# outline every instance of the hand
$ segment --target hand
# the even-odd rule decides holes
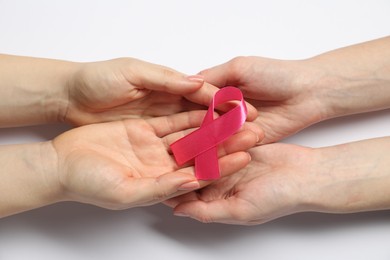
[[[252,225],[266,222],[276,218],[302,210],[299,196],[305,191],[305,187],[300,186],[303,182],[302,178],[306,178],[306,168],[313,163],[312,149],[292,145],[282,144],[270,144],[252,148],[249,152],[251,156],[251,161],[247,167],[236,173],[221,179],[198,191],[189,193],[167,201],[166,204],[175,208],[174,214],[178,216],[188,216],[205,223],[216,222],[230,224]]]
[[[210,84],[204,83],[202,76],[187,76],[169,68],[130,58],[121,58],[107,61],[82,64],[75,74],[74,79],[69,81],[69,104],[63,117],[65,121],[78,125],[83,125],[91,123],[117,120],[129,118],[144,118],[168,115],[180,112],[201,108],[201,105],[208,106],[213,96],[218,89]],[[248,120],[255,119],[257,115],[256,109],[248,105]]]
[[[298,212],[311,211],[334,213],[346,213],[377,210],[390,209],[390,192],[388,188],[390,184],[390,157],[388,150],[390,143],[390,137],[385,137],[322,148],[313,149],[293,145],[276,143],[256,147],[249,150],[252,160],[247,167],[235,174],[223,178],[196,192],[192,192],[167,201],[168,205],[175,208],[174,213],[179,216],[188,216],[203,222],[216,222],[249,225],[260,224],[280,217]]]
[[[62,188],[63,200],[71,200],[98,205],[106,208],[119,209],[152,204],[208,184],[208,182],[198,182],[194,176],[194,168],[190,167],[179,169],[169,151],[169,144],[188,133],[191,129],[200,125],[205,113],[198,111],[148,119],[133,119],[85,126],[66,132],[53,140],[53,146],[58,156],[58,165],[54,168],[58,169],[58,178]],[[250,158],[247,153],[243,151],[253,146],[259,138],[254,132],[260,133],[258,127],[250,123],[246,123],[245,129],[235,135],[219,148],[221,174],[225,175],[235,172],[242,168],[249,162]]]
[[[238,57],[226,63],[201,72],[206,81],[218,87],[229,85],[237,86],[243,91],[246,98],[252,99],[251,103],[259,110],[259,116],[256,122],[265,130],[265,138],[262,143],[271,143],[288,136],[314,123],[330,118],[358,113],[385,109],[390,107],[390,37],[383,38],[331,51],[305,60],[295,61],[288,61],[276,60],[258,57]]]
[[[204,76],[205,81],[218,87],[222,87],[230,85],[236,86],[242,90],[246,99],[258,109],[259,116],[255,121],[264,129],[265,135],[262,143],[271,143],[293,134],[306,127],[325,118],[323,105],[317,95],[310,80],[317,77],[313,76],[319,73],[308,66],[302,61],[286,61],[276,60],[258,57],[238,57],[224,64],[202,71],[200,74]]]

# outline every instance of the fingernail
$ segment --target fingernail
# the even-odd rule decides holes
[[[193,190],[199,188],[200,186],[198,182],[199,181],[192,181],[187,183],[186,183],[178,187],[178,190]]]
[[[188,215],[182,212],[174,212],[174,215],[180,217],[190,217]]]
[[[247,152],[247,157],[248,155],[249,163],[252,159],[252,158],[249,152]]]
[[[191,76],[187,76],[187,79],[191,81],[200,82],[204,83],[202,82],[204,82],[204,77],[201,75],[189,75]]]

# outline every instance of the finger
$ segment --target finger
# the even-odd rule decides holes
[[[249,103],[245,101],[247,109],[248,112],[246,121],[254,121],[258,116],[258,111],[254,106]]]
[[[227,154],[239,151],[244,151],[249,149],[254,146],[258,143],[262,141],[264,137],[264,133],[262,129],[256,124],[251,122],[246,122],[239,131],[218,146],[218,157],[221,157]],[[170,145],[180,139],[186,136],[198,128],[191,128],[182,131],[171,134],[166,135],[164,138],[165,145],[170,153]]]
[[[209,106],[213,97],[215,93],[220,89],[216,87],[206,82],[205,82],[202,88],[201,88],[197,91],[185,96],[185,98],[195,103],[206,106]],[[247,118],[248,121],[252,121],[256,119],[258,115],[258,111],[257,110],[254,106],[247,102],[245,102],[246,104],[247,109],[248,113]],[[228,104],[225,104],[218,107],[219,110],[225,112],[229,110],[232,106]]]
[[[232,136],[220,145],[219,144],[218,155],[220,157],[232,153],[240,151],[245,151],[253,147],[263,139],[264,135],[263,131],[255,124],[247,122],[241,130],[237,133]]]
[[[263,136],[262,131],[260,134],[256,133],[252,130],[244,129],[239,132],[235,134],[225,141],[218,145],[218,151],[217,149],[218,157],[220,158],[238,152],[247,150],[253,147],[261,140],[259,136]],[[169,153],[171,153],[170,146],[172,143],[178,140],[182,137],[196,130],[197,129],[190,129],[183,131],[166,136],[164,140],[166,147]],[[187,167],[194,164],[193,159],[181,166]]]
[[[185,98],[195,103],[200,104],[205,106],[209,106],[213,97],[219,89],[219,88],[216,87],[206,82],[204,82],[203,86],[198,90],[187,95],[185,95]]]
[[[202,71],[198,73],[203,76],[205,81],[210,83],[211,84],[220,88],[221,88],[228,85],[235,85],[239,83],[236,76],[234,76],[229,68],[231,60],[227,62],[208,69],[202,70]]]
[[[146,120],[149,124],[154,130],[157,136],[161,137],[184,130],[185,129],[199,127],[201,124],[206,113],[206,111],[192,111],[188,112],[185,112],[168,116],[159,117],[148,119]]]
[[[199,110],[201,111],[191,111],[186,113],[194,113],[193,118],[194,121],[187,124],[187,128],[185,127],[184,126],[183,130],[179,130],[175,132],[169,132],[167,131],[164,136],[162,135],[160,136],[164,138],[164,142],[166,146],[166,147],[170,152],[170,150],[169,146],[176,141],[186,136],[192,132],[198,129],[203,121],[204,117],[205,116],[207,111],[203,110]],[[215,111],[214,114],[214,118],[216,118],[219,116]],[[190,126],[191,123],[193,127]]]
[[[240,152],[236,152],[226,155],[219,159],[219,165],[221,177],[224,177],[235,173],[247,166],[250,161],[251,161],[251,157],[249,153],[242,151],[238,151]],[[202,187],[202,182],[201,185]]]
[[[255,146],[258,140],[258,136],[253,132],[249,130],[244,130],[237,133],[218,146],[218,157],[221,157],[235,152],[248,150],[249,149]]]
[[[167,149],[173,142],[174,142],[196,130],[198,128],[190,128],[189,124],[187,124],[187,129],[180,131],[171,133],[165,132],[164,131],[164,135],[161,135],[159,131],[158,136],[164,136],[165,141]],[[261,142],[264,138],[264,131],[258,126],[260,125],[250,122],[245,122],[240,131],[247,130],[252,131],[255,135],[257,140],[256,143],[257,143]],[[200,124],[198,120],[202,120],[203,121],[204,120],[200,118],[196,118],[192,123],[196,127],[200,126],[201,122],[200,121]],[[201,117],[205,115],[205,111],[197,111],[199,112],[194,111],[195,112],[200,114],[195,115],[194,113],[194,118],[198,116]],[[233,145],[234,147],[234,141],[230,141],[232,147]],[[239,137],[234,140],[240,141]],[[163,120],[162,123],[164,123],[165,122]],[[152,120],[156,120],[158,119],[154,119]],[[165,123],[167,123],[166,119]],[[247,149],[243,149],[241,150],[245,150]]]
[[[239,151],[225,156],[221,158],[218,160],[220,173],[221,178],[227,176],[231,175],[246,167],[249,163],[251,161],[251,157],[249,153],[243,151]],[[199,180],[200,188],[202,188],[214,182],[212,181],[205,181]]]
[[[199,199],[198,197],[198,193],[196,192],[190,192],[176,197],[174,197],[163,202],[166,206],[173,208],[175,208],[178,204],[191,201],[195,201]]]
[[[251,159],[249,153],[245,152],[239,152],[230,154],[219,159],[219,166],[221,177],[227,176],[239,171],[243,168],[249,163]],[[183,187],[187,188],[183,185],[178,191],[171,195],[171,197],[176,197],[189,192],[189,191],[205,187],[214,181],[208,181],[198,180],[199,187],[196,188],[190,187],[190,189],[183,189]],[[195,176],[194,167],[188,167],[178,170],[182,173]]]
[[[262,130],[256,125],[252,128],[243,128],[238,132],[233,135],[218,146],[218,157],[221,157],[227,154],[239,151],[243,151],[248,149],[254,146],[261,141],[264,135]],[[171,152],[170,147],[171,144],[184,137],[198,129],[196,128],[191,128],[165,136],[164,139],[165,145],[169,152]]]
[[[224,177],[235,173],[247,166],[251,160],[251,156],[248,152],[240,151],[239,151],[222,157],[218,160],[221,177]],[[189,167],[182,168],[179,170],[181,173],[185,173],[189,175],[195,175],[194,169],[193,165]],[[203,187],[210,183],[210,181],[199,181],[201,187]]]
[[[136,75],[136,79],[133,79],[131,83],[136,86],[140,89],[146,89],[159,91],[182,95],[188,94],[193,92],[202,87],[204,81],[202,76],[200,75],[187,76],[179,72],[167,67],[163,66],[142,61],[138,61],[137,66],[133,66],[134,74]]]
[[[198,182],[195,177],[191,174],[186,173],[179,170],[179,171],[168,173],[162,175],[157,178],[135,178],[130,181],[128,187],[129,191],[125,196],[123,203],[131,207],[151,205],[168,199],[174,196],[174,194],[180,190],[184,190],[189,191],[194,190],[200,187]]]
[[[258,123],[254,122],[245,122],[240,130],[241,131],[245,130],[249,130],[256,134],[258,141],[256,142],[260,143],[265,137],[265,133],[264,131]]]
[[[235,207],[234,199],[219,199],[208,202],[205,202],[200,200],[196,201],[190,201],[182,203],[178,205],[174,208],[174,215],[179,216],[190,217],[204,223],[210,223],[215,222],[229,224],[237,224],[241,223],[237,220],[232,212],[239,209],[239,207]]]

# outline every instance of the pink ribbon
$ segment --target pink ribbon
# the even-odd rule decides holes
[[[238,131],[245,122],[247,115],[247,110],[243,96],[240,90],[234,87],[226,87],[219,90],[214,96],[204,119],[199,129],[178,140],[170,145],[172,151],[178,164],[181,165],[195,157],[195,171],[197,179],[204,180],[211,180],[220,178],[217,151],[217,145]],[[234,100],[238,100],[239,104],[218,118],[214,119],[214,110],[216,106]]]

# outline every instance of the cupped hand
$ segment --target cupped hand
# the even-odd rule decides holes
[[[177,167],[168,145],[200,125],[205,113],[201,111],[193,111],[173,115],[148,119],[132,119],[84,126],[69,131],[54,139],[52,143],[58,158],[57,168],[59,181],[64,200],[69,200],[92,204],[107,208],[118,209],[147,205],[159,202],[176,195],[193,190],[208,184],[208,182],[198,182],[194,176],[194,168],[190,166],[183,168]],[[221,173],[224,175],[232,173],[244,167],[250,160],[249,155],[244,151],[254,145],[258,139],[256,132],[261,133],[256,125],[247,123],[243,130],[232,137],[219,148]]]
[[[314,88],[316,84],[315,80],[321,72],[307,65],[305,61],[286,61],[270,59],[259,57],[237,57],[226,63],[203,71],[200,74],[204,77],[205,81],[218,87],[222,87],[232,85],[241,89],[249,102],[257,108],[259,115],[256,121],[264,130],[265,136],[262,143],[269,143],[277,141],[295,133],[308,126],[324,119],[326,110],[321,102],[320,93],[322,91]]]
[[[390,208],[390,193],[388,188],[390,183],[390,157],[388,151],[390,143],[390,137],[377,138],[315,149],[280,143],[262,145],[249,150],[252,160],[247,167],[235,174],[227,176],[216,182],[200,190],[167,201],[166,203],[174,208],[175,215],[188,216],[204,222],[215,222],[250,225],[263,223],[283,216],[298,212],[308,211],[334,213],[348,213],[378,210],[386,210]]]
[[[305,186],[310,178],[308,169],[316,163],[312,154],[312,149],[293,145],[275,143],[256,147],[249,150],[252,159],[247,167],[236,173],[225,177],[198,191],[189,193],[169,200],[165,203],[174,208],[174,214],[180,216],[187,216],[206,223],[215,222],[230,224],[252,225],[263,223],[287,215],[304,210],[304,201],[302,193],[309,190],[309,186]]]
[[[167,115],[207,107],[218,88],[204,82],[203,77],[198,75],[194,76],[187,76],[170,68],[131,58],[121,58],[106,61],[86,63],[81,63],[68,84],[68,104],[63,120],[75,125],[81,125],[132,118],[144,118]],[[257,115],[256,108],[248,105],[248,120],[254,120]]]

